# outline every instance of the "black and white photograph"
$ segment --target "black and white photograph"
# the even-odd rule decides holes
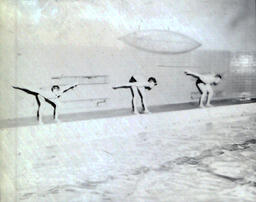
[[[256,0],[76,0],[0,0],[0,202],[256,202]]]

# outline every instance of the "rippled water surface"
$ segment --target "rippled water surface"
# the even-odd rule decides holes
[[[131,136],[115,136],[104,139],[87,141],[85,137],[73,142],[57,140],[51,142],[47,137],[39,139],[43,142],[48,141],[47,146],[40,146],[40,155],[32,154],[24,148],[20,148],[20,154],[18,173],[19,201],[43,202],[47,201],[76,202],[103,201],[126,202],[195,202],[252,202],[256,201],[256,116],[248,116],[231,120],[224,120],[187,126],[175,126],[152,131],[146,131],[142,133],[131,132]],[[23,163],[24,159],[30,159],[30,163]]]

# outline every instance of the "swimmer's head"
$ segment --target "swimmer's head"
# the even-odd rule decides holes
[[[51,89],[52,92],[55,92],[60,90],[60,87],[57,85],[53,85]]]
[[[221,79],[222,79],[222,76],[220,74],[216,74],[215,77]]]
[[[157,80],[153,77],[152,77],[148,78],[148,80],[149,86],[145,87],[145,89],[150,90],[155,86],[157,86]]]
[[[216,85],[221,81],[222,77],[220,74],[217,74],[213,77],[215,77],[215,82],[214,80],[213,84]]]

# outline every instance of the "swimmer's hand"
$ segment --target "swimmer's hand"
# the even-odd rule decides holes
[[[74,87],[76,87],[80,84],[77,82],[75,82],[73,86]]]
[[[112,87],[113,90],[114,88],[114,90],[118,88],[119,87]]]

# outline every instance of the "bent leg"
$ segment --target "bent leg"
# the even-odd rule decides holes
[[[50,100],[46,98],[44,98],[47,103],[50,104],[53,108],[53,119],[56,119],[56,109],[57,107],[55,103]]]
[[[59,110],[60,104],[58,103],[56,103],[56,105],[54,109],[54,116],[56,121],[59,122],[60,122],[59,117]]]
[[[213,106],[210,104],[212,98],[214,94],[212,87],[209,85],[208,84],[207,89],[208,94],[206,106],[211,107],[209,106]]]
[[[132,112],[136,114],[138,113],[137,108],[136,102],[135,91],[135,87],[131,87],[130,90],[131,88],[132,100]]]
[[[146,104],[145,99],[145,92],[144,88],[137,88],[138,93],[141,99],[141,103],[143,112],[145,113],[149,113],[149,111]]]
[[[204,105],[203,105],[207,95],[207,90],[205,84],[201,83],[197,84],[196,85],[198,89],[201,94],[200,100],[199,101],[199,105],[200,107],[204,107]]]
[[[43,116],[42,106],[42,102],[44,102],[44,101],[41,96],[36,96],[37,103],[38,105],[37,115],[37,119],[41,125],[42,124],[43,124],[42,118]]]
[[[38,105],[37,114],[37,120],[40,121],[41,121],[40,112],[40,110],[41,104],[39,99],[37,95],[36,97],[37,105]]]

